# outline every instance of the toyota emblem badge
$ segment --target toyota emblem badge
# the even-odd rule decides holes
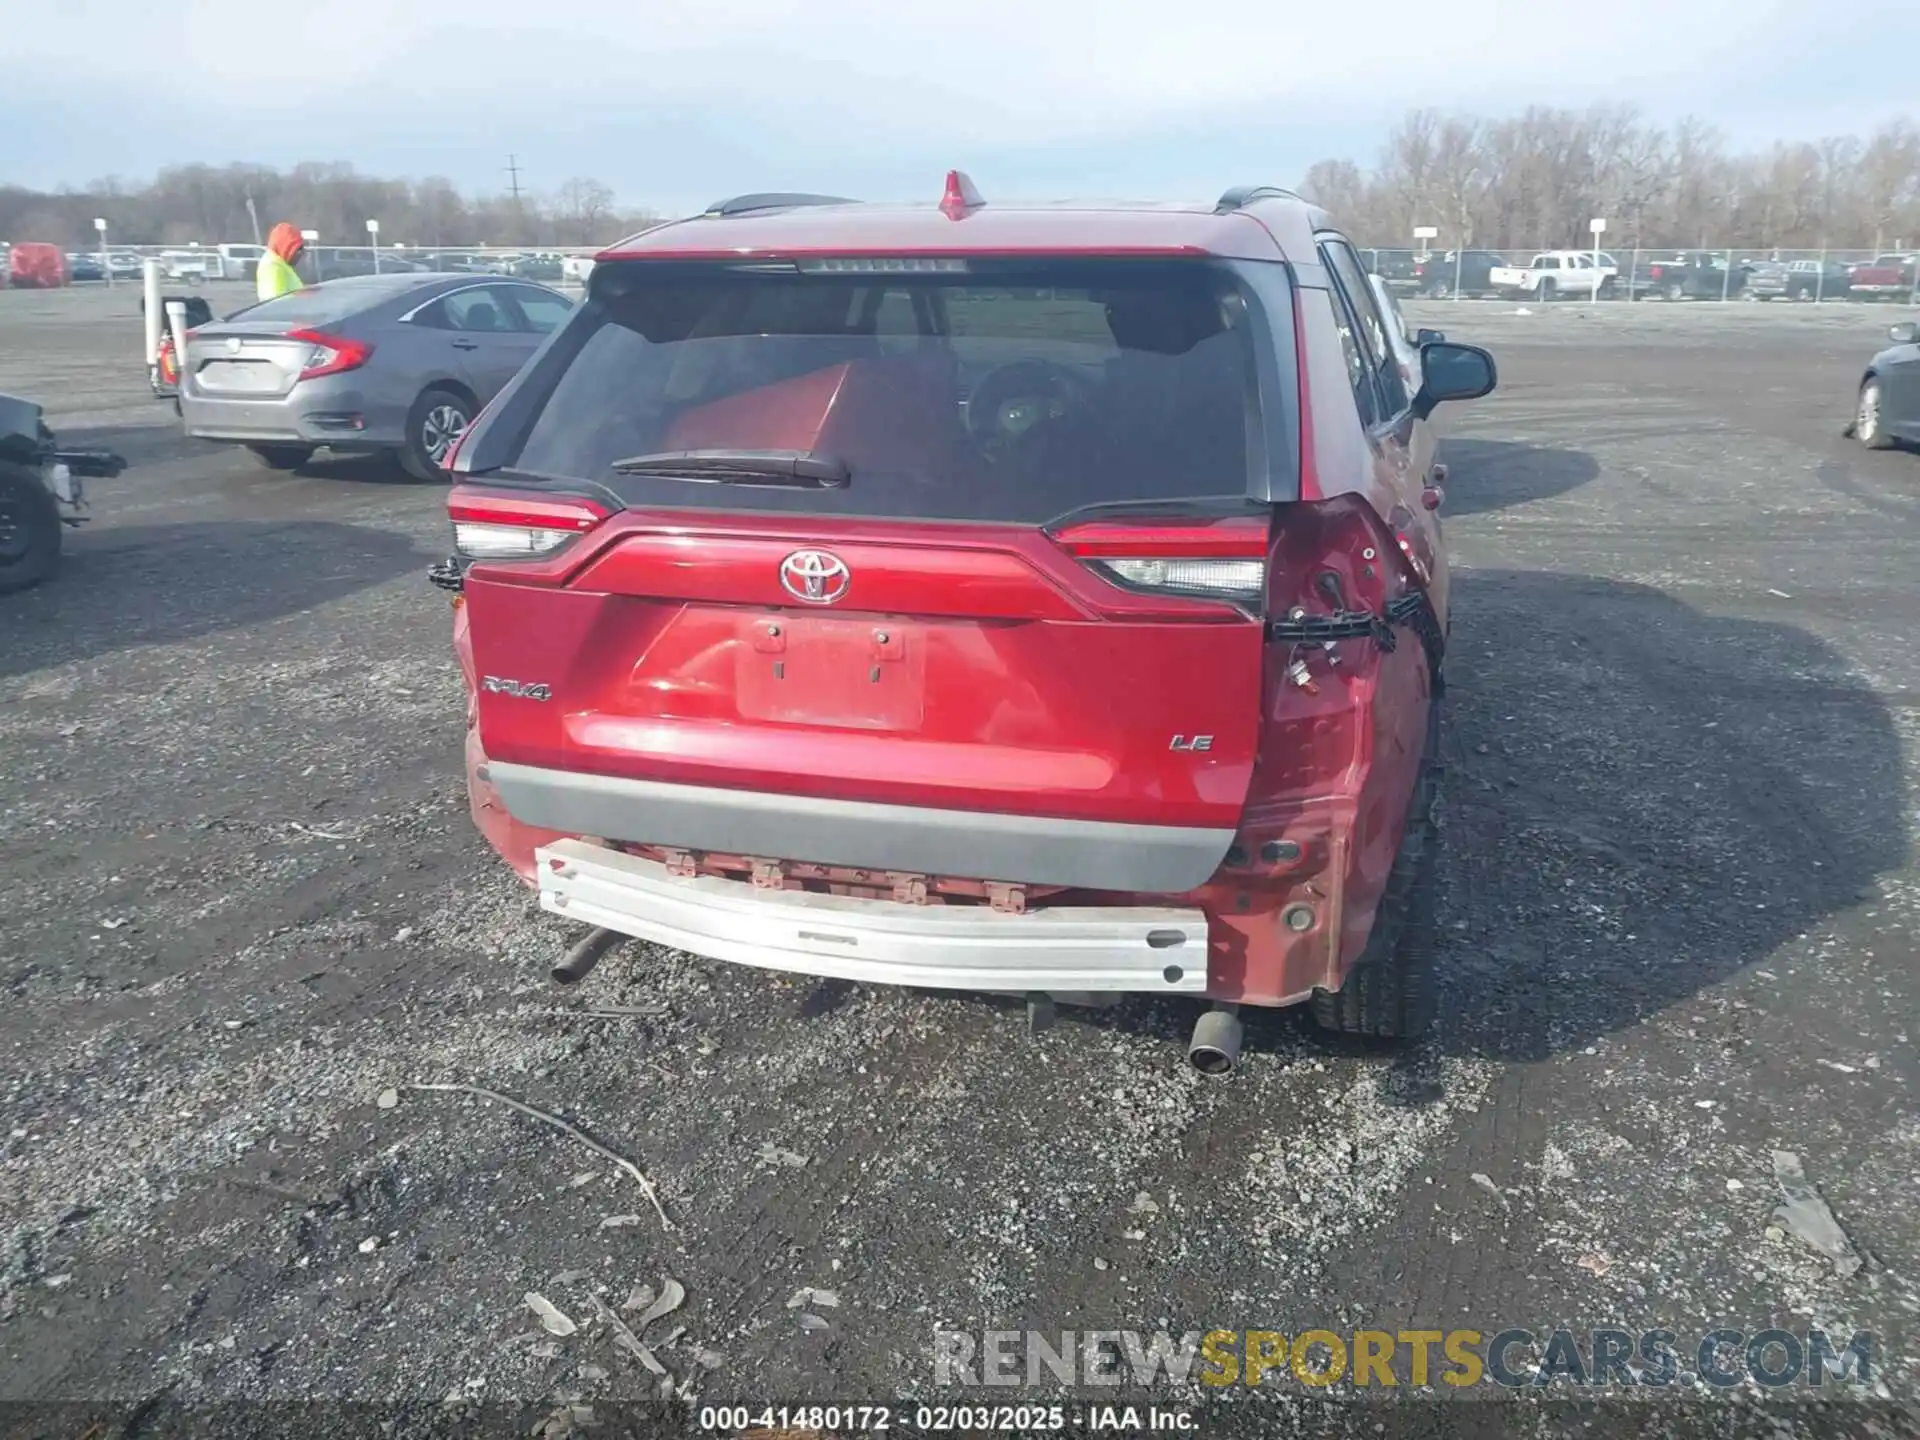
[[[797,599],[810,604],[832,604],[843,598],[850,584],[850,573],[846,564],[835,555],[819,550],[800,550],[790,554],[781,563],[779,577],[783,588]]]

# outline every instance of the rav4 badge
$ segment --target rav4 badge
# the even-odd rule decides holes
[[[544,683],[532,683],[492,676],[484,676],[482,682],[483,688],[490,693],[544,702],[551,698],[550,686]]]

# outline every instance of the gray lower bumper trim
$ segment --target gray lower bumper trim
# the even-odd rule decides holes
[[[1177,895],[1199,887],[1214,874],[1234,836],[1233,830],[1144,825],[912,807],[630,779],[489,761],[490,777],[510,815],[525,824],[572,834],[630,842],[833,865],[1033,884]]]

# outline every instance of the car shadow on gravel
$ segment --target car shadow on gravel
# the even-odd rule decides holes
[[[57,575],[34,590],[0,597],[0,680],[141,646],[170,644],[247,627],[304,611],[424,567],[429,561],[404,536],[366,527],[319,521],[235,522],[120,527],[72,536]]]
[[[1441,513],[1442,520],[1496,511],[1562,494],[1594,480],[1599,474],[1599,463],[1587,452],[1518,442],[1451,437],[1440,442],[1438,459],[1449,468],[1445,500]]]
[[[182,432],[176,419],[170,417],[167,423],[103,427],[56,427],[56,436],[62,449],[110,449],[128,461],[128,478],[136,479],[139,468],[192,458],[212,460],[230,457],[251,461],[240,446],[190,438]],[[258,474],[266,478],[289,475],[340,482],[384,486],[445,488],[442,481],[421,482],[406,474],[394,456],[386,454],[333,454],[324,450],[291,471],[277,471],[260,464]]]
[[[397,455],[389,453],[337,455],[323,451],[298,467],[294,474],[337,484],[361,485],[384,488],[447,489],[447,482],[439,480],[422,481],[408,474],[402,467]]]
[[[1875,878],[1907,862],[1902,748],[1887,705],[1824,639],[1777,621],[1706,614],[1654,588],[1586,576],[1502,570],[1455,572],[1443,822],[1440,974],[1445,1002],[1436,1045],[1442,1053],[1537,1061],[1618,1034],[1748,969],[1874,893]]]
[[[181,429],[178,420],[170,416],[164,423],[112,426],[64,426],[52,421],[58,445],[65,449],[111,450],[126,460],[130,478],[141,468],[187,458],[217,458],[230,447],[187,437]]]

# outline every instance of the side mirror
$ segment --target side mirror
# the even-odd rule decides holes
[[[1441,341],[1422,344],[1421,349],[1423,384],[1413,403],[1414,412],[1424,420],[1441,402],[1476,399],[1491,393],[1497,386],[1497,369],[1492,355],[1483,348]]]
[[[1911,322],[1902,322],[1889,327],[1889,337],[1897,344],[1911,344],[1920,343],[1920,327]]]
[[[1437,330],[1422,328],[1416,332],[1415,340],[1417,345],[1421,346],[1445,342],[1444,332]]]

